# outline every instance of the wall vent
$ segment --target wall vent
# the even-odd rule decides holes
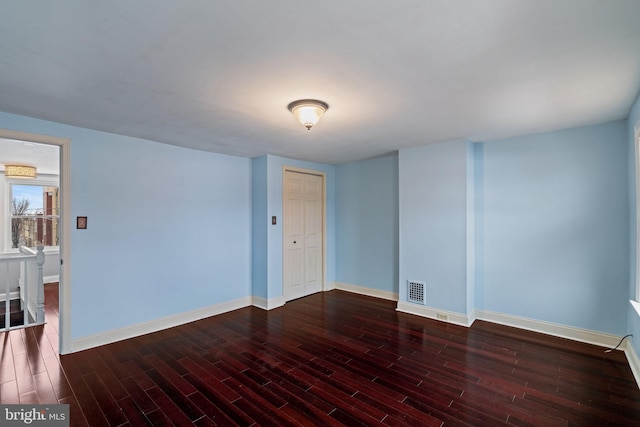
[[[425,305],[425,282],[422,282],[410,280],[408,282],[408,301],[411,302]]]

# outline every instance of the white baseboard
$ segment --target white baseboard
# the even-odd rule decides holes
[[[635,379],[638,386],[640,389],[640,359],[634,348],[632,344],[632,338],[628,338],[629,341],[626,342],[626,346],[624,351]]]
[[[473,321],[472,317],[463,314],[435,308],[404,302],[398,302],[396,310],[402,312],[416,315],[432,319],[455,324],[467,327],[469,327]]]
[[[282,296],[274,298],[268,299],[260,297],[253,296],[251,297],[252,301],[251,305],[265,310],[269,310],[274,309],[280,307],[284,305],[284,297]]]
[[[342,290],[350,292],[364,295],[388,300],[394,301],[398,301],[398,294],[393,292],[386,291],[350,284],[339,282],[332,282],[333,288],[334,289]]]
[[[20,298],[20,292],[18,291],[13,291],[9,293],[9,299],[11,300]],[[2,302],[6,301],[6,293],[2,293],[1,295],[0,293],[0,302]]]
[[[505,325],[559,337],[610,348],[615,347],[620,340],[620,336],[579,328],[548,322],[490,311],[476,311],[476,317],[477,319]]]
[[[50,283],[59,282],[59,275],[54,275],[50,276],[44,276],[43,279],[43,283],[45,284]]]
[[[187,312],[129,326],[92,335],[72,340],[70,344],[71,353],[119,341],[177,326],[245,307],[250,306],[252,302],[252,297],[245,297],[239,299]]]
[[[620,340],[620,336],[548,322],[511,315],[488,311],[475,311],[468,315],[435,308],[402,302],[398,302],[397,311],[403,312],[468,327],[472,325],[475,320],[481,320],[532,331],[609,348],[615,347]]]
[[[328,291],[336,289],[336,282],[329,282],[325,283],[323,291]]]

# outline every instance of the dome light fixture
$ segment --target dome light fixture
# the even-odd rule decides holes
[[[287,108],[296,118],[299,122],[309,130],[310,130],[312,126],[316,124],[329,107],[328,104],[322,101],[311,99],[301,99],[290,103]]]

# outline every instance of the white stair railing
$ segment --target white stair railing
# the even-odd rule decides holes
[[[42,246],[38,246],[36,251],[27,247],[21,246],[18,253],[0,254],[0,265],[4,264],[4,295],[0,289],[0,300],[4,300],[5,307],[4,320],[4,330],[40,324],[44,323],[44,298],[43,267],[45,258]],[[11,326],[10,311],[10,300],[20,297],[20,306],[23,313],[23,324]],[[11,291],[15,286],[15,272],[10,269],[12,265],[18,266],[19,270],[17,281],[17,290]]]

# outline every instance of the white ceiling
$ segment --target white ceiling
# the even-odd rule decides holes
[[[251,157],[268,153],[319,162],[340,163],[374,157],[405,147],[460,138],[483,140],[547,131],[626,118],[640,88],[640,0],[328,0],[322,1],[260,0],[155,0],[117,1],[57,0],[35,2],[0,0],[0,111],[8,112],[208,151]],[[318,98],[331,105],[327,113],[311,131],[304,129],[285,108],[289,102],[300,98]]]

